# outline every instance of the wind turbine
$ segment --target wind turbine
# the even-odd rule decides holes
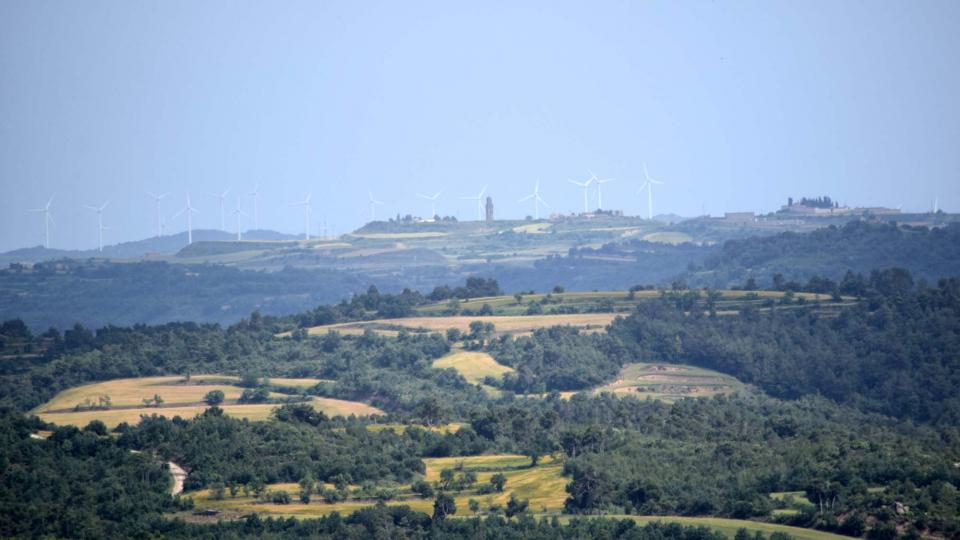
[[[241,216],[249,217],[246,213],[241,210],[240,205],[240,198],[238,195],[237,200],[237,204],[235,209],[232,213],[236,215],[236,229],[237,241],[242,241],[241,228]]]
[[[228,188],[220,194],[211,194],[212,197],[219,199],[220,205],[220,219],[221,223],[220,228],[222,230],[226,230],[225,221],[225,199],[231,188]]]
[[[573,180],[569,180],[569,182],[583,189],[583,199],[584,213],[588,213],[588,191],[589,187],[593,180],[593,176],[585,182],[578,182]]]
[[[370,216],[371,222],[376,221],[375,213],[376,205],[383,205],[383,202],[375,199],[372,194],[372,191],[368,189],[368,197],[370,208]]]
[[[192,244],[192,213],[199,213],[199,211],[192,207],[190,196],[188,191],[187,195],[186,206],[175,214],[173,215],[171,219],[176,219],[180,215],[186,212],[187,216],[188,234],[188,244]]]
[[[310,239],[309,231],[310,229],[310,208],[311,194],[307,194],[304,200],[302,201],[291,203],[291,205],[296,206],[303,206],[305,214],[305,239],[308,240]]]
[[[253,200],[253,208],[254,230],[259,230],[258,207],[258,200],[260,196],[259,189],[259,184],[255,184],[254,190],[248,194]]]
[[[166,197],[168,193],[159,194],[155,194],[148,192],[146,193],[155,200],[156,204],[157,216],[157,236],[159,237],[163,236],[163,231],[161,213],[161,200]]]
[[[535,184],[534,192],[529,195],[518,200],[518,202],[523,202],[532,199],[534,202],[534,207],[535,211],[534,216],[536,220],[539,220],[539,204],[543,204],[549,208],[549,206],[542,198],[539,193],[539,189],[540,181],[538,177]]]
[[[473,197],[461,197],[461,199],[466,200],[477,200],[478,221],[482,221],[483,217],[483,205],[482,200],[483,196],[486,192],[487,186],[483,186],[477,196]]]
[[[101,252],[103,251],[103,245],[102,232],[106,229],[103,225],[102,218],[103,211],[109,203],[108,201],[103,203],[100,207],[85,205],[86,208],[93,211],[97,214],[98,226],[98,251]]]
[[[643,164],[646,181],[638,190],[638,196],[645,187],[648,192],[648,219],[652,219],[653,212],[652,211],[652,185],[657,184],[663,184],[663,182],[650,178],[648,173],[646,163]]]
[[[591,178],[597,185],[598,209],[602,209],[602,185],[611,182],[615,179],[611,178],[604,179],[600,179],[591,171],[587,171],[591,174]]]
[[[431,201],[431,219],[437,216],[436,209],[436,202],[442,192],[442,190],[431,196],[430,195],[418,194],[418,197]]]
[[[50,211],[51,206],[54,196],[51,196],[47,203],[44,207],[27,210],[30,212],[42,212],[44,215],[44,226],[45,230],[44,243],[44,248],[49,249],[50,245],[50,233],[49,235],[50,224],[55,222]]]

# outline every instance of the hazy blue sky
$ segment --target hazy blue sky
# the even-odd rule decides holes
[[[655,195],[655,211],[690,215],[776,208],[788,196],[829,194],[844,203],[928,210],[935,195],[948,211],[960,208],[960,1],[651,2],[413,2],[67,1],[0,1],[0,249],[41,244],[42,217],[24,210],[42,205],[55,192],[52,247],[94,247],[97,218],[81,205],[111,201],[104,218],[108,244],[154,234],[154,207],[144,190],[172,192],[163,207],[167,219],[182,206],[188,189],[200,211],[194,227],[219,226],[218,202],[207,194],[229,188],[244,193],[261,184],[261,226],[291,232],[302,231],[302,215],[288,204],[312,192],[315,216],[340,232],[361,225],[368,218],[367,188],[387,204],[382,213],[429,213],[429,204],[413,194],[444,189],[437,210],[473,220],[475,204],[461,199],[488,184],[500,217],[522,217],[532,210],[517,202],[540,176],[543,196],[554,210],[577,210],[583,199],[567,179],[585,179],[588,168],[617,180],[603,187],[605,206],[639,214],[646,201],[636,196],[644,160],[653,176],[666,182]],[[169,230],[184,229],[182,216]]]

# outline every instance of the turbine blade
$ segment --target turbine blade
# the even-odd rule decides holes
[[[549,204],[538,195],[537,194],[537,199],[540,203],[549,208],[550,206]]]
[[[536,195],[534,194],[530,194],[518,200],[518,202],[524,202],[531,199]]]

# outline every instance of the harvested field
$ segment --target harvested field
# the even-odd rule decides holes
[[[603,330],[615,318],[616,314],[608,313],[585,313],[583,314],[562,314],[527,316],[461,316],[439,317],[413,317],[342,323],[314,327],[307,329],[310,335],[323,334],[332,331],[348,334],[359,334],[368,328],[375,331],[395,331],[401,328],[432,332],[442,332],[450,328],[455,328],[468,333],[470,322],[477,321],[494,324],[496,334],[524,334],[540,328],[555,326],[573,326],[585,330]],[[287,333],[280,336],[290,335]]]
[[[456,370],[469,382],[473,384],[482,383],[485,377],[490,376],[498,379],[505,373],[514,372],[513,368],[500,364],[487,353],[470,351],[454,350],[449,354],[434,361],[433,367],[439,369],[452,368]]]
[[[202,398],[212,390],[222,390],[226,399],[220,406],[226,414],[252,420],[265,420],[270,416],[277,403],[251,404],[236,403],[244,389],[228,383],[239,381],[238,377],[215,375],[193,375],[189,381],[180,376],[121,379],[86,385],[65,390],[31,412],[45,420],[56,424],[83,426],[95,419],[101,420],[110,428],[123,422],[137,423],[142,415],[160,415],[170,418],[177,416],[191,418],[209,408]],[[311,405],[329,415],[361,415],[382,414],[381,410],[360,402],[315,397],[308,400]],[[323,381],[319,379],[293,379],[277,378],[269,380],[273,385],[305,388]],[[144,405],[144,399],[151,399],[157,394],[164,400],[160,406]],[[109,396],[111,405],[101,407],[99,401],[102,396]],[[289,396],[271,392],[271,397],[281,399]]]

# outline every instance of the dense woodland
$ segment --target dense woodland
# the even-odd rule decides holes
[[[803,279],[785,272],[764,278],[747,274],[737,286],[753,290],[759,281],[787,295],[745,306],[736,313],[718,313],[712,291],[689,289],[681,279],[612,324],[607,333],[582,333],[570,328],[548,328],[521,337],[497,336],[494,328],[479,324],[468,335],[415,333],[307,336],[304,326],[409,314],[424,303],[501,293],[498,281],[474,278],[461,286],[388,294],[371,287],[347,300],[282,318],[255,313],[233,326],[187,323],[92,329],[79,325],[35,334],[21,319],[0,323],[0,507],[0,536],[39,535],[94,538],[144,536],[146,530],[170,538],[318,537],[363,538],[372,536],[454,538],[716,538],[706,530],[638,526],[626,521],[537,521],[520,510],[512,519],[452,520],[441,492],[433,517],[401,507],[372,507],[352,515],[299,522],[253,518],[215,525],[193,525],[168,519],[170,511],[191,508],[190,497],[169,498],[170,478],[163,462],[170,459],[188,468],[186,488],[258,491],[269,483],[313,481],[361,485],[372,501],[393,499],[398,486],[416,482],[424,470],[423,458],[505,453],[526,454],[532,463],[549,453],[562,460],[566,484],[565,512],[576,515],[619,514],[714,516],[770,520],[772,510],[785,504],[770,497],[770,492],[801,491],[814,505],[776,519],[789,524],[878,539],[925,534],[960,537],[960,362],[960,278],[926,280],[900,268]],[[330,418],[301,403],[278,405],[272,421],[252,422],[227,417],[215,405],[194,419],[145,417],[136,425],[122,425],[111,434],[97,421],[82,429],[50,426],[22,415],[64,389],[84,383],[127,377],[218,372],[238,375],[262,391],[273,390],[269,377],[314,377],[327,380],[301,393],[363,401],[385,410],[384,418]],[[612,380],[623,364],[640,361],[692,364],[731,375],[752,386],[741,396],[681,400],[675,404],[585,393],[561,400],[557,392],[586,390]],[[484,382],[503,392],[498,398],[454,372],[430,367],[454,345],[487,352],[516,372]],[[373,421],[436,425],[451,420],[465,424],[453,434],[411,427],[401,432],[366,429]],[[869,234],[912,235],[934,241],[932,232],[868,227]],[[821,292],[822,301],[803,301],[791,292]],[[30,432],[43,428],[55,430],[49,440],[31,439]]]
[[[839,280],[848,271],[866,274],[876,269],[899,267],[910,271],[916,278],[934,282],[941,277],[955,276],[960,265],[960,223],[951,223],[941,227],[932,228],[867,221],[851,221],[841,226],[830,226],[808,233],[787,232],[772,236],[759,236],[725,242],[721,251],[710,256],[681,278],[691,285],[721,287],[742,283],[753,276],[762,286],[769,286],[771,276],[781,274],[791,280],[805,281],[815,276]]]

